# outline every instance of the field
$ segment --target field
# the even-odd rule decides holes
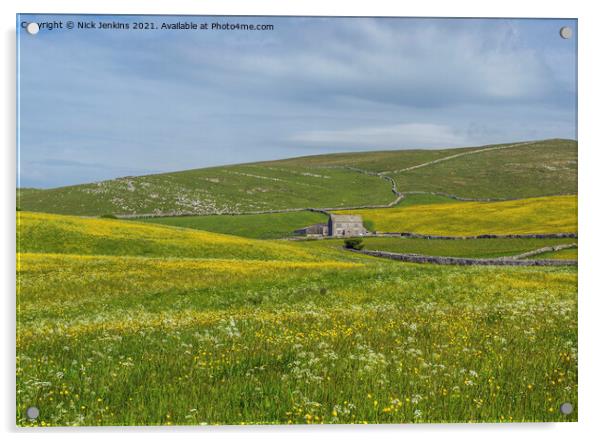
[[[135,177],[47,190],[25,188],[18,191],[17,230],[17,424],[21,426],[104,425],[144,425],[578,421],[578,410],[564,417],[558,410],[563,402],[577,403],[577,267],[464,266],[402,263],[345,251],[342,239],[288,240],[296,229],[328,219],[323,214],[312,212],[226,214],[270,210],[388,204],[395,198],[389,176],[405,197],[394,207],[342,210],[363,215],[364,226],[372,230],[458,236],[486,234],[577,233],[576,142],[561,139],[537,142],[438,150],[412,150],[332,154]],[[548,246],[577,243],[577,238],[428,240],[393,237],[365,237],[366,249],[430,255],[479,258],[511,256]],[[539,254],[537,259],[577,259],[577,248]],[[118,219],[89,217],[108,214],[154,214],[158,217]],[[40,409],[40,418],[31,421],[24,413],[32,405]],[[461,201],[452,196],[505,201]]]
[[[416,191],[439,192],[463,197],[509,199],[577,193],[577,145],[575,141],[551,139],[537,142],[436,150],[407,150],[332,154],[209,168],[135,177],[126,177],[100,182],[50,189],[23,189],[18,192],[18,205],[22,210],[78,215],[131,214],[211,214],[252,212],[278,209],[351,207],[388,204],[396,200],[389,182],[375,172],[394,178],[401,193]]]
[[[510,256],[515,256],[526,252],[557,245],[578,243],[576,238],[525,239],[521,238],[505,239],[477,239],[455,240],[432,240],[392,237],[367,237],[362,240],[366,250],[377,250],[398,253],[410,253],[437,256],[481,258],[490,258]],[[344,239],[328,239],[324,240],[310,240],[297,243],[307,249],[319,250],[335,250],[344,247]],[[577,259],[575,249],[565,249],[560,251],[538,254],[535,258],[539,259],[548,258],[554,258]]]
[[[443,235],[515,234],[577,232],[577,197],[572,195],[534,198],[513,201],[493,202],[477,202],[447,203],[424,205],[417,205],[387,209],[373,209],[346,211],[341,212],[359,214],[373,223],[375,230],[385,232],[409,232],[425,234]]]
[[[259,239],[277,239],[293,235],[294,230],[316,223],[327,222],[327,216],[320,213],[304,211],[300,212],[246,215],[239,215],[235,216],[227,215],[187,216],[143,218],[138,220],[145,222],[189,228]]]
[[[17,373],[18,425],[221,424],[501,421],[576,421],[577,413],[561,418],[557,408],[563,401],[577,402],[577,269],[456,267],[403,264],[349,254],[339,249],[317,250],[300,243],[261,241],[204,233],[202,243],[223,247],[222,252],[194,247],[191,237],[199,231],[114,220],[96,220],[43,214],[44,239],[30,236],[41,227],[39,214],[21,212],[18,271],[18,358]],[[136,232],[140,227],[140,236],[165,239],[149,256],[140,257]],[[23,410],[34,402],[42,412],[37,422],[26,421]],[[107,232],[116,237],[113,252],[108,244],[98,245]],[[226,238],[254,245],[240,252]],[[287,249],[288,261],[279,253]]]

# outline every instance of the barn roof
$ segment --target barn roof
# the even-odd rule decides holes
[[[362,222],[362,217],[359,215],[339,215],[331,214],[330,217],[333,222]]]

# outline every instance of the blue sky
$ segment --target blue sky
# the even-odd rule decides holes
[[[133,175],[332,152],[454,147],[557,137],[576,139],[576,22],[572,20],[526,20],[256,17],[173,17],[48,16],[20,15],[18,21],[146,21],[174,23],[179,21],[274,24],[273,31],[144,31],[43,29],[34,37],[19,28],[20,186],[47,188]],[[573,27],[574,37],[566,41],[559,36],[559,28],[565,25]]]

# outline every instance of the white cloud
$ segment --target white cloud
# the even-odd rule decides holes
[[[353,148],[380,148],[385,149],[415,147],[434,147],[467,145],[469,141],[464,135],[445,125],[425,123],[407,123],[383,126],[362,127],[338,130],[317,130],[298,133],[291,137],[289,141],[319,145],[342,146]]]

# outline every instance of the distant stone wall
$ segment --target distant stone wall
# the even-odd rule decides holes
[[[456,265],[467,266],[471,265],[502,266],[577,266],[577,260],[555,260],[551,259],[533,260],[519,260],[515,258],[494,258],[488,259],[466,258],[435,256],[430,256],[415,254],[403,254],[372,250],[358,250],[348,249],[348,251],[372,256],[413,263],[424,263],[444,265]]]
[[[505,235],[495,234],[487,234],[467,236],[451,236],[431,235],[427,235],[409,232],[377,232],[371,236],[382,237],[399,237],[425,239],[440,240],[459,240],[482,239],[529,239],[568,238],[576,238],[578,237],[577,233],[559,233],[509,234]]]

